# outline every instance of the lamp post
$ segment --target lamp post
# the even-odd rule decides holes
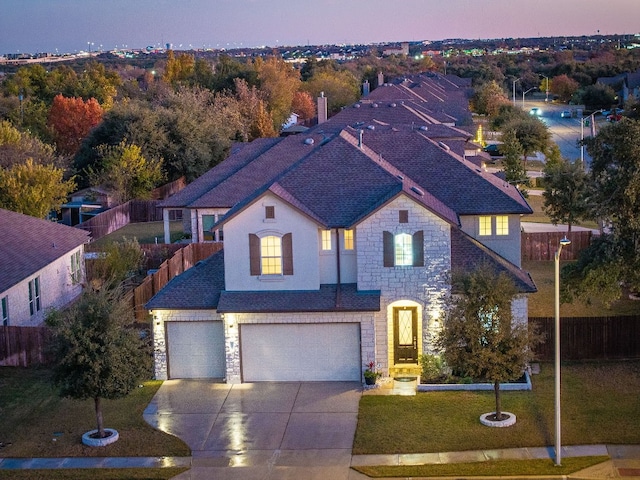
[[[545,102],[548,102],[549,84],[549,80],[547,76],[540,74],[539,75],[545,79]]]
[[[581,140],[580,144],[581,152],[581,165],[584,170],[584,142],[583,144],[584,136],[584,123],[587,118],[591,119],[589,125],[591,129],[592,135],[595,135],[595,126],[593,122],[595,122],[595,114],[604,111],[601,109],[594,112],[589,115],[584,117],[580,119],[581,125]]]
[[[560,270],[559,266],[560,256],[563,246],[569,245],[571,242],[566,236],[560,240],[558,248],[555,254],[555,373],[555,463],[556,467],[561,465],[561,416],[560,393],[560,307],[559,294]]]
[[[536,89],[538,87],[533,87],[525,91],[523,91],[522,96],[522,107],[524,110],[525,104],[525,94],[531,91]]]
[[[516,103],[515,90],[515,85],[517,81],[521,80],[521,78],[516,78],[518,79],[513,80],[512,84],[513,94],[513,104],[515,107]]]

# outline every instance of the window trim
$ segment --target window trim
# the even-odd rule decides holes
[[[343,247],[345,251],[351,252],[356,249],[355,248],[355,234],[354,229],[344,229],[343,232]]]
[[[28,282],[29,299],[29,303],[30,315],[33,316],[37,314],[41,309],[41,297],[40,278],[38,275]]]
[[[0,299],[0,313],[2,317],[2,325],[4,326],[8,326],[9,324],[9,300],[7,295],[6,295]]]
[[[496,236],[509,236],[509,215],[496,215],[495,220],[496,218],[496,226],[495,230],[496,232]]]
[[[383,267],[405,267],[409,266],[418,267],[422,267],[425,265],[424,252],[424,233],[422,229],[411,234],[404,232],[400,232],[396,234],[387,231],[383,231]],[[411,264],[401,265],[396,264],[395,237],[400,234],[405,234],[410,235],[411,239],[412,256],[412,260]]]
[[[322,231],[321,229],[321,251],[324,252],[329,252],[333,250],[332,230],[323,229]]]
[[[258,277],[262,279],[272,279],[280,277],[294,275],[293,262],[293,254],[292,233],[282,234],[272,231],[268,231],[260,234],[249,234],[249,245],[250,275]],[[262,239],[270,236],[279,237],[281,241],[281,273],[274,274],[272,273],[266,274],[262,272]]]
[[[82,251],[78,250],[71,254],[71,278],[73,285],[81,283],[82,279],[82,271],[81,252]]]
[[[492,216],[488,215],[480,215],[478,218],[478,236],[487,237],[493,235],[493,227],[492,229],[493,221]]]

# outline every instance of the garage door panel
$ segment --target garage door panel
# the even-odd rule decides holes
[[[339,324],[249,324],[241,325],[241,345],[243,381],[359,381],[361,376],[360,361],[360,333],[359,324],[341,323]]]
[[[168,354],[169,378],[222,378],[225,374],[224,334],[222,322],[167,322],[166,326]]]

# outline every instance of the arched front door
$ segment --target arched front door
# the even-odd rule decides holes
[[[413,306],[400,306],[393,308],[394,353],[394,360],[395,364],[418,364],[418,316],[417,307]]]

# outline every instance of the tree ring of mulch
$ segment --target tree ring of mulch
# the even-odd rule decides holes
[[[483,425],[491,427],[496,427],[500,428],[514,425],[516,422],[516,415],[512,413],[508,412],[502,412],[500,419],[496,418],[496,412],[490,412],[480,416],[480,421]]]
[[[82,439],[82,444],[93,447],[100,447],[105,446],[111,444],[115,442],[119,439],[119,435],[117,431],[113,429],[105,428],[104,431],[107,436],[102,438],[98,437],[98,430],[92,430],[83,434]]]

